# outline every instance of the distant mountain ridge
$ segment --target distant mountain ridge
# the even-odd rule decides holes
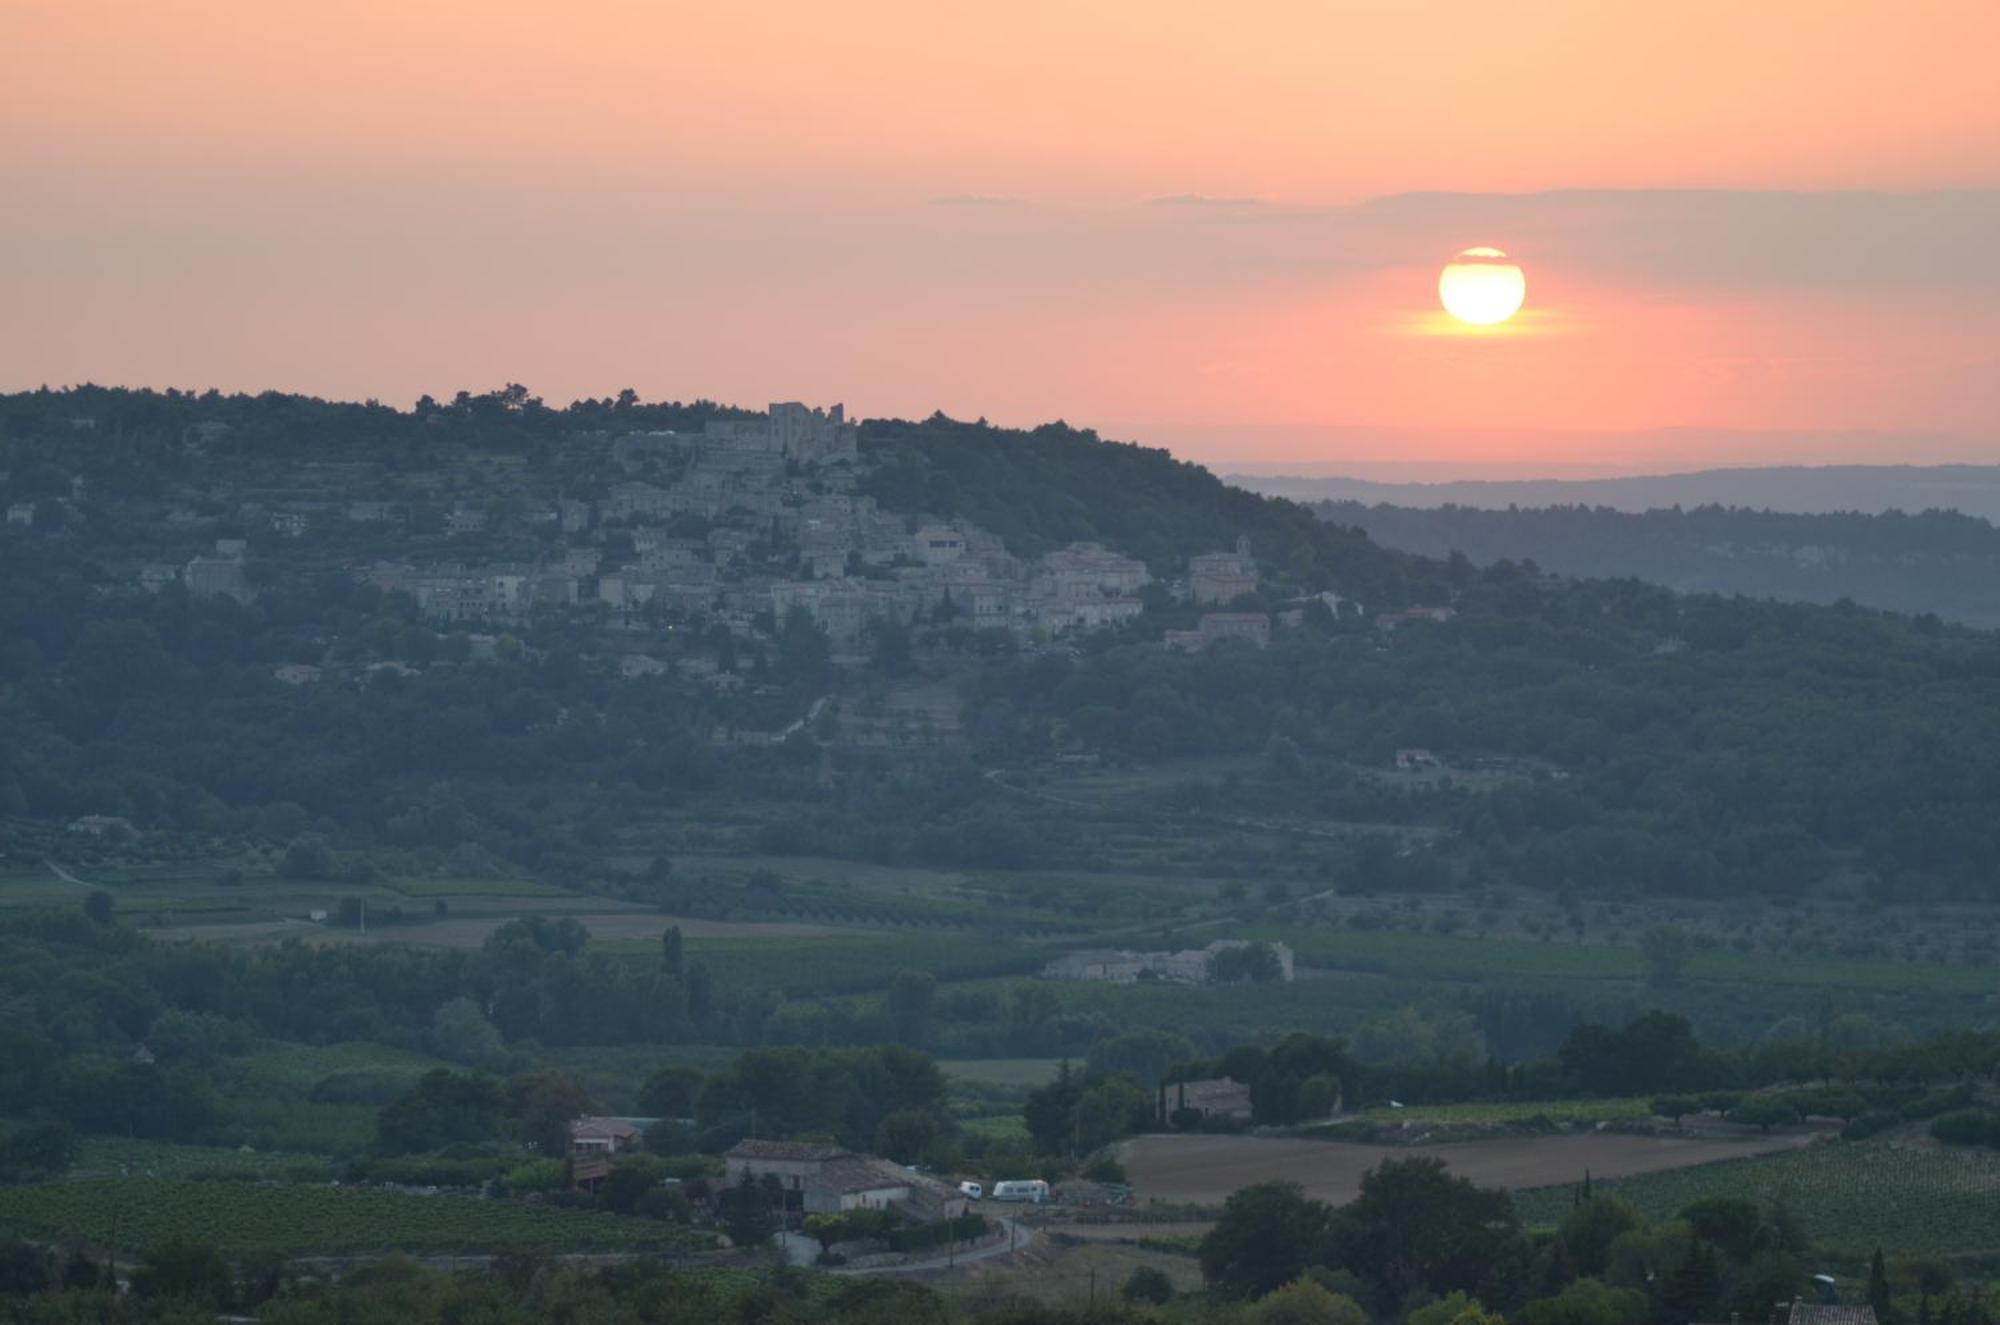
[[[1488,509],[1560,506],[1601,506],[1628,512],[1707,505],[1754,508],[1795,514],[1880,513],[1896,510],[1914,514],[1929,510],[1951,510],[2000,522],[2000,464],[1917,466],[1838,465],[1707,469],[1677,474],[1593,479],[1467,480],[1440,482],[1389,482],[1333,477],[1225,475],[1225,481],[1253,492],[1303,501],[1348,501],[1418,508],[1452,505]]]
[[[1311,508],[1328,522],[1360,529],[1384,547],[1435,558],[1461,553],[1478,565],[1521,560],[1568,576],[1642,579],[1684,593],[1720,593],[1828,604],[1841,599],[1913,615],[1927,613],[1973,625],[2000,628],[2000,529],[1984,519],[1955,512],[1798,514],[1711,505],[1629,512],[1602,506],[1516,507],[1496,510],[1460,505],[1426,508],[1322,501]]]

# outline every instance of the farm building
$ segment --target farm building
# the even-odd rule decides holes
[[[776,1177],[784,1191],[787,1210],[811,1214],[836,1214],[855,1209],[894,1210],[922,1223],[955,1218],[965,1213],[968,1199],[957,1189],[881,1157],[853,1152],[834,1145],[746,1139],[725,1153],[726,1179],[732,1185],[745,1178]]]
[[[1223,1119],[1247,1124],[1253,1114],[1250,1085],[1228,1077],[1181,1082],[1167,1088],[1175,1112],[1191,1110],[1205,1119]]]
[[[638,1148],[643,1132],[634,1119],[588,1116],[572,1121],[569,1127],[569,1153],[572,1185],[581,1190],[593,1190],[609,1174],[611,1157]]]

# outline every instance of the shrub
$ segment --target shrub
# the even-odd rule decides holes
[[[1159,1305],[1164,1304],[1172,1298],[1174,1292],[1172,1283],[1163,1271],[1151,1266],[1140,1266],[1133,1271],[1124,1284],[1120,1294],[1127,1303]]]
[[[1874,1110],[1862,1114],[1849,1121],[1843,1129],[1842,1135],[1845,1139],[1857,1140],[1876,1135],[1897,1125],[1903,1120],[1900,1114],[1892,1111]]]
[[[1929,1131],[1934,1139],[1949,1145],[1991,1145],[2000,1142],[2000,1118],[1983,1110],[1969,1109],[1940,1115],[1932,1121]]]
[[[1904,1106],[1901,1111],[1904,1118],[1914,1121],[1933,1117],[1946,1112],[1964,1108],[1972,1102],[1971,1086],[1962,1084],[1926,1094]]]

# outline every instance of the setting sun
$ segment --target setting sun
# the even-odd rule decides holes
[[[1509,260],[1503,251],[1490,247],[1474,247],[1462,251],[1444,269],[1439,278],[1439,296],[1446,310],[1459,320],[1472,325],[1489,326],[1505,322],[1519,310],[1525,297],[1525,279],[1521,268]]]

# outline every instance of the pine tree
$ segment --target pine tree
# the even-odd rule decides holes
[[[1889,1325],[1891,1296],[1882,1249],[1878,1246],[1874,1252],[1870,1269],[1867,1290],[1867,1300],[1881,1325]]]

